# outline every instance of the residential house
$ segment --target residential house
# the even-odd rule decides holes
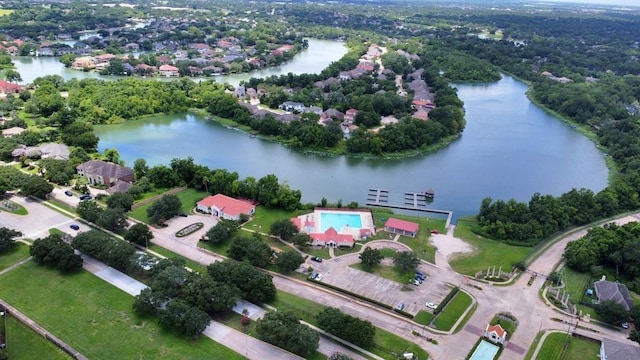
[[[140,47],[141,46],[137,43],[128,43],[123,47],[128,51],[138,51]]]
[[[246,95],[246,90],[245,86],[241,85],[240,85],[236,87],[235,91],[235,95],[239,98],[244,98]]]
[[[633,301],[626,286],[618,282],[607,281],[603,275],[601,280],[595,282],[594,287],[598,303],[605,301],[614,301],[623,306],[626,311],[629,311],[633,306]]]
[[[203,75],[203,71],[202,68],[195,66],[189,66],[187,69],[189,73],[190,76],[201,76]]]
[[[27,131],[23,128],[17,127],[13,127],[6,129],[2,130],[2,135],[4,138],[8,138],[13,136],[20,135],[22,132]]]
[[[640,359],[640,347],[633,345],[630,343],[623,343],[604,337],[601,342],[600,353],[600,360],[633,360]]]
[[[344,119],[345,123],[350,124],[354,122],[357,115],[358,111],[359,110],[351,108],[347,110],[344,115]]]
[[[329,227],[324,233],[309,233],[309,235],[312,239],[311,245],[317,246],[334,247],[347,247],[352,248],[355,243],[353,236],[348,234],[341,234],[336,231],[333,227]]]
[[[485,330],[484,335],[488,340],[494,343],[503,345],[506,340],[507,335],[507,331],[502,328],[500,324],[495,325],[487,325]]]
[[[425,121],[428,120],[428,111],[422,107],[415,112],[413,113],[412,117],[417,119]]]
[[[84,57],[79,57],[75,59],[71,66],[72,69],[76,70],[93,69],[96,67],[95,60],[90,56],[82,56]]]
[[[171,77],[175,77],[180,76],[179,70],[177,67],[170,65],[166,64],[159,66],[159,74],[162,76]]]
[[[306,106],[302,103],[289,101],[286,101],[279,106],[280,109],[283,110],[291,112],[303,112]]]
[[[119,181],[132,183],[134,179],[134,173],[132,169],[112,163],[100,160],[91,160],[77,166],[76,168],[79,175],[86,177],[89,184],[105,185],[109,187],[114,186]]]
[[[255,212],[255,205],[248,201],[240,200],[221,194],[217,194],[212,196],[209,196],[197,202],[196,205],[197,210],[206,213],[210,214],[219,218],[229,219],[239,221],[241,215],[252,216]]]
[[[69,160],[70,151],[68,147],[64,144],[52,143],[44,143],[46,144],[41,144],[37,147],[41,153],[41,158],[45,159],[49,158],[59,160]]]
[[[36,51],[36,56],[54,56],[55,54],[53,49],[49,47],[42,47]]]
[[[414,238],[419,230],[419,224],[412,222],[407,221],[394,218],[389,218],[386,222],[384,226],[384,230],[391,233],[407,236]]]
[[[330,108],[320,114],[320,117],[321,121],[325,119],[330,120],[331,120],[335,119],[340,121],[344,120],[345,114],[333,108]]]
[[[112,59],[116,57],[116,55],[108,53],[109,54],[104,54],[98,55],[94,57],[96,65],[99,64],[108,64]]]

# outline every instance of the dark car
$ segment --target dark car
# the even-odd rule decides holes
[[[317,256],[311,257],[311,260],[317,262],[322,262],[322,258],[318,257],[319,256]]]
[[[188,214],[184,213],[180,213],[179,216],[184,217],[188,217]]]
[[[67,190],[63,193],[65,193],[65,195],[69,196],[73,196],[73,193],[69,190]]]
[[[70,227],[71,229],[76,230],[76,231],[80,229],[80,227],[76,224],[71,224]]]
[[[92,199],[92,196],[89,194],[84,194],[79,197],[81,201],[82,200],[88,200]]]

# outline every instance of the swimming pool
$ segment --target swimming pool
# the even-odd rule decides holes
[[[325,212],[320,213],[320,232],[325,232],[328,228],[333,227],[336,231],[340,232],[342,228],[346,226],[351,228],[355,228],[357,229],[362,228],[362,224],[361,215],[357,213],[345,213]]]
[[[493,360],[498,352],[499,351],[499,347],[484,340],[482,340],[475,350],[469,360]]]

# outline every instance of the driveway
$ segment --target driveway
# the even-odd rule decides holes
[[[162,234],[162,236],[188,246],[197,247],[200,238],[210,229],[218,223],[217,218],[209,215],[197,214],[188,214],[188,217],[177,216],[167,221],[166,222],[167,227],[163,227],[155,228],[154,234]],[[203,228],[191,234],[184,237],[178,237],[174,234],[189,225],[200,222],[204,224]]]
[[[40,201],[15,195],[9,199],[25,207],[28,212],[28,215],[17,215],[9,213],[5,211],[0,211],[0,227],[5,227],[14,229],[22,232],[24,238],[31,239],[35,239],[45,237],[49,235],[49,229],[56,228],[73,236],[78,232],[68,227],[72,224],[76,224],[80,227],[80,231],[88,231],[89,227],[75,220],[71,216],[66,216],[42,204]]]

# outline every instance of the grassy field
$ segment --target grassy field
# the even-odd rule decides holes
[[[180,200],[182,204],[182,212],[187,213],[191,213],[195,207],[195,203],[208,195],[206,192],[201,192],[191,188],[189,188],[179,192],[175,194]],[[138,220],[143,222],[148,223],[147,210],[154,202],[152,202],[141,206],[133,210],[129,214],[130,216]],[[157,193],[152,196],[158,195]]]
[[[114,287],[85,271],[65,276],[31,262],[14,269],[0,278],[3,285],[0,289],[0,297],[19,309],[34,320],[91,359],[201,359],[206,358],[241,359],[242,357],[229,349],[207,338],[201,338],[195,341],[161,329],[154,318],[140,318],[132,310],[133,297]]]
[[[434,327],[440,330],[449,331],[468,307],[472,304],[472,300],[470,296],[460,290],[455,296],[448,304],[442,312],[437,316],[433,322]]]
[[[513,265],[524,258],[531,250],[531,248],[514,246],[482,237],[472,232],[470,227],[476,222],[466,219],[459,219],[454,236],[464,240],[475,248],[474,253],[461,255],[454,260],[450,261],[450,265],[458,272],[462,274],[473,275],[478,272],[484,270],[489,266],[502,266],[503,270],[509,271]]]
[[[286,211],[282,209],[272,209],[259,205],[256,209],[253,219],[244,226],[247,229],[268,233],[271,225],[274,221],[285,219],[289,219],[299,215],[299,212]]]
[[[420,310],[416,316],[415,315],[414,321],[420,324],[425,325],[429,325],[431,321],[434,317],[433,313],[424,310]]]
[[[12,248],[7,251],[0,254],[0,271],[16,263],[29,257],[29,246],[21,242],[17,242]]]
[[[330,258],[329,251],[327,248],[317,247],[313,246],[315,247],[308,247],[308,248],[304,250],[304,252],[312,256],[316,256],[320,257],[324,259],[328,259]]]
[[[10,200],[2,200],[4,201],[0,201],[0,210],[11,213],[17,215],[26,215],[29,213],[28,212],[25,207],[17,203]]]
[[[149,246],[149,250],[153,251],[167,258],[181,258],[185,260],[185,265],[191,269],[198,272],[204,273],[206,270],[206,266],[184,257],[164,248],[157,245],[152,244]]]
[[[419,258],[431,263],[435,263],[435,257],[436,247],[428,243],[428,241],[416,238],[412,238],[404,236],[400,236],[399,242],[409,246]]]
[[[571,301],[575,304],[578,311],[582,311],[583,315],[590,314],[591,319],[597,320],[601,320],[601,319],[592,307],[585,305],[579,304],[582,297],[590,280],[590,274],[578,272],[567,267],[563,267],[561,271],[564,283],[566,284],[566,290],[569,294]],[[583,300],[588,302],[589,297],[585,295]]]
[[[7,323],[7,347],[6,349],[9,359],[24,360],[40,360],[44,358],[51,360],[68,360],[73,358],[52,343],[41,336],[12,316],[8,316]]]
[[[0,9],[0,16],[3,16],[8,15],[14,12],[14,10],[10,9]]]
[[[547,336],[537,357],[538,359],[553,360],[574,360],[597,359],[599,355],[600,343],[576,337],[570,337],[569,335],[562,333],[552,333]],[[565,348],[568,341],[568,345]]]

